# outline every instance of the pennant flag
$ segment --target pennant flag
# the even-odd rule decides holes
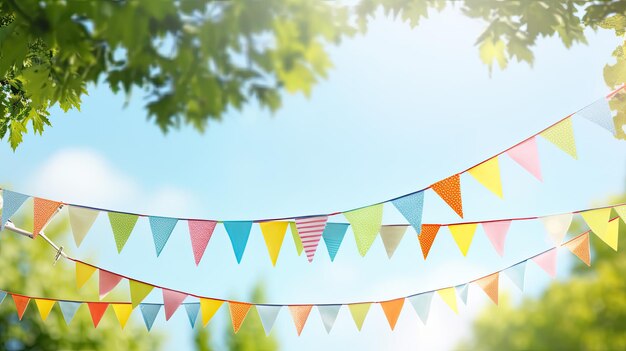
[[[297,227],[295,222],[289,222],[289,225],[292,236],[296,249],[298,256],[302,255],[303,250],[303,246],[302,241],[297,230]]]
[[[320,239],[325,228],[328,217],[326,216],[317,216],[315,217],[310,217],[296,218],[295,221],[296,225],[304,250],[306,253],[308,261],[312,262]]]
[[[75,262],[76,274],[76,281],[77,287],[78,289],[82,288],[89,278],[93,275],[97,268],[94,267],[83,263],[78,261]]]
[[[588,266],[590,266],[590,250],[589,237],[589,233],[585,233],[563,245],[566,247],[574,254],[579,258]]]
[[[132,306],[134,308],[140,304],[148,295],[152,291],[154,287],[150,285],[137,281],[129,279],[130,294]]]
[[[517,264],[511,267],[504,270],[505,273],[514,284],[518,287],[520,291],[524,291],[524,286],[526,261]]]
[[[282,307],[283,306],[267,305],[256,305],[256,308],[262,323],[266,335],[269,335],[277,317]]]
[[[554,243],[556,245],[560,245],[567,233],[571,224],[573,218],[573,214],[569,213],[564,214],[555,215],[544,217],[542,219],[547,232],[550,238]]]
[[[259,223],[271,261],[273,266],[275,266],[286,233],[288,222],[282,221],[273,221],[271,222],[263,222]]]
[[[122,278],[122,276],[100,269],[99,272],[99,295],[100,299],[104,298],[110,291],[118,285]]]
[[[571,118],[567,118],[544,131],[539,134],[552,143],[563,151],[567,153],[575,159],[577,159],[577,155],[572,121]]]
[[[596,235],[600,237],[605,236],[609,221],[611,212],[611,208],[600,208],[602,209],[597,209],[586,211],[580,213],[583,218],[589,227]]]
[[[466,284],[459,285],[455,287],[456,291],[456,292],[461,300],[466,306],[467,304],[468,290],[469,284],[466,283]]]
[[[511,224],[511,220],[506,220],[504,221],[486,222],[482,223],[483,228],[485,233],[489,239],[493,246],[500,256],[504,256],[504,246],[507,233]]]
[[[150,331],[158,314],[160,310],[162,305],[158,304],[140,304],[140,308],[147,330]]]
[[[7,292],[3,291],[0,291],[0,305],[3,302],[7,295]]]
[[[228,304],[234,333],[236,334],[239,330],[249,311],[252,305],[247,303],[242,303],[229,301]]]
[[[187,313],[189,321],[190,321],[191,328],[194,328],[200,309],[200,304],[198,303],[186,303],[188,304],[183,304]]]
[[[155,246],[157,257],[160,255],[178,221],[177,218],[150,216],[149,221]]]
[[[499,273],[495,273],[475,281],[476,284],[480,286],[488,297],[498,306],[499,288]]]
[[[327,223],[322,236],[326,245],[331,261],[335,261],[334,260],[348,228],[349,224],[345,223]]]
[[[98,325],[109,305],[109,303],[103,302],[88,302],[87,304],[91,315],[94,328],[97,328]]]
[[[618,250],[618,245],[619,223],[619,219],[614,219],[608,223],[607,228],[603,235],[596,235],[601,239],[608,245],[616,251]]]
[[[503,197],[501,180],[499,163],[497,155],[496,156],[468,170],[469,173],[480,183],[485,187],[496,195],[501,198]]]
[[[34,198],[34,204],[33,206],[34,214],[33,237],[36,237],[44,228],[52,217],[57,211],[62,204],[59,202],[38,198]]]
[[[454,239],[463,255],[466,256],[474,236],[477,227],[477,223],[471,223],[469,224],[464,224],[452,225],[448,226],[448,230],[449,229]]]
[[[200,261],[203,256],[209,241],[213,233],[217,223],[216,221],[192,220],[188,220],[188,225],[192,248],[196,265],[198,266]]]
[[[357,327],[358,331],[361,331],[362,326],[372,303],[360,303],[358,304],[349,304],[348,306],[353,319]]]
[[[373,243],[379,231],[382,224],[383,208],[383,204],[379,204],[343,213],[352,226],[357,246],[361,256],[366,256],[365,255]]]
[[[425,260],[426,259],[441,225],[431,224],[422,225],[421,233],[418,237],[423,254]]]
[[[386,317],[389,323],[391,330],[394,330],[396,324],[403,307],[405,299],[403,297],[398,299],[382,302],[380,304]]]
[[[616,135],[615,123],[614,122],[613,115],[609,106],[609,102],[606,98],[602,98],[588,106],[575,114],[579,115],[588,120],[595,123],[605,129],[609,131],[612,135]]]
[[[452,287],[448,287],[450,288],[441,289],[437,291],[437,292],[444,302],[458,315],[458,311],[457,307],[455,289]]]
[[[224,301],[220,300],[200,298],[200,307],[201,309],[203,326],[206,326],[218,310],[222,305]]]
[[[330,333],[335,322],[339,311],[342,305],[318,305],[317,308],[327,333]]]
[[[305,325],[311,310],[313,306],[311,305],[292,305],[288,306],[292,316],[292,318],[296,327],[297,333],[299,337]]]
[[[74,239],[77,247],[81,247],[80,246],[83,240],[97,218],[99,212],[91,209],[73,206],[69,206],[68,210],[69,214],[70,223]]]
[[[29,297],[12,294],[11,295],[14,301],[16,307],[19,320],[21,320],[25,312],[30,301]]]
[[[23,204],[30,196],[10,191],[6,189],[2,191],[3,198],[2,209],[2,221],[0,229],[4,229],[4,227],[7,222],[19,209]]]
[[[185,299],[187,296],[187,294],[180,292],[166,289],[162,289],[162,293],[163,297],[166,320],[167,322]]]
[[[251,221],[228,221],[223,223],[225,228],[229,236],[238,264],[241,262],[242,256],[245,250],[253,222]]]
[[[457,174],[431,185],[431,189],[437,193],[462,219],[463,217],[462,200],[461,196],[460,183],[460,176]]]
[[[133,308],[131,304],[111,304],[117,319],[120,324],[121,328],[124,329],[127,322],[132,312]]]
[[[108,215],[110,223],[114,236],[118,252],[120,253],[125,245],[138,219],[137,215],[123,213],[109,212]]]
[[[538,149],[535,136],[530,138],[507,151],[507,155],[536,178],[540,181],[542,181],[542,174]]]
[[[622,220],[622,221],[626,222],[626,205],[620,205],[622,206],[618,206],[614,207],[614,209]]]
[[[37,306],[40,315],[43,321],[46,321],[47,318],[56,301],[55,300],[39,299],[35,299],[35,302]]]
[[[557,252],[556,248],[550,250],[532,258],[532,260],[548,274],[554,278],[556,275]]]
[[[58,303],[62,313],[64,320],[68,326],[75,315],[78,309],[81,305],[82,304],[78,302],[60,301]]]
[[[407,229],[407,226],[382,226],[380,232],[381,238],[383,242],[386,251],[389,259],[392,257],[396,249],[403,237]]]
[[[416,295],[412,296],[408,298],[423,324],[426,324],[429,314],[433,293],[434,292],[429,292]]]
[[[419,192],[412,194],[393,200],[392,201],[393,204],[399,212],[400,212],[416,231],[418,235],[420,234],[424,201],[424,191],[419,191]]]

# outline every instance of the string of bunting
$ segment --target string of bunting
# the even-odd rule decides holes
[[[556,276],[557,252],[560,247],[565,247],[587,265],[591,266],[589,235],[591,231],[617,252],[618,245],[619,219],[615,217],[603,223],[597,222],[595,227],[555,247],[523,260],[503,269],[462,284],[383,301],[323,304],[293,304],[289,305],[267,304],[255,304],[247,302],[210,298],[153,285],[114,273],[72,258],[68,258],[76,263],[76,285],[81,288],[98,270],[99,282],[99,293],[101,299],[118,285],[123,278],[129,281],[131,302],[117,302],[62,300],[28,296],[0,290],[0,304],[7,294],[11,296],[15,304],[18,316],[21,320],[31,300],[34,300],[41,318],[45,321],[55,304],[58,304],[64,319],[68,325],[81,305],[86,304],[95,328],[110,305],[123,329],[133,311],[138,305],[146,326],[149,331],[162,308],[165,312],[165,319],[169,320],[180,306],[184,306],[192,328],[201,313],[202,325],[206,326],[223,304],[227,303],[234,332],[237,333],[253,306],[260,318],[265,332],[269,334],[282,308],[287,306],[299,336],[302,332],[312,309],[316,307],[327,332],[331,332],[339,311],[343,306],[347,307],[359,332],[372,305],[380,305],[393,331],[407,299],[422,322],[427,323],[433,296],[436,295],[458,315],[458,300],[467,305],[469,284],[474,284],[481,288],[489,299],[497,305],[499,298],[499,283],[500,273],[504,273],[520,290],[524,290],[526,263],[532,261],[553,278]],[[148,303],[142,302],[154,288],[162,289],[163,303]],[[188,297],[200,299],[198,302],[184,302]]]

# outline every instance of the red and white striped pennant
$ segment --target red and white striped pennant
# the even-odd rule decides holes
[[[296,226],[309,262],[312,262],[314,256],[323,232],[325,228],[328,216],[316,216],[314,217],[310,217],[296,218],[295,220]]]

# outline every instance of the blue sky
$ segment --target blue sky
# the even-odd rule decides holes
[[[284,106],[275,116],[254,106],[229,114],[220,122],[212,122],[204,135],[186,127],[164,135],[146,117],[140,92],[134,94],[124,109],[125,96],[111,94],[105,86],[91,88],[79,111],[52,110],[52,126],[42,137],[29,135],[15,153],[5,144],[0,149],[4,183],[16,191],[74,203],[156,215],[227,219],[270,218],[346,210],[414,191],[488,158],[608,93],[601,73],[619,39],[607,31],[588,32],[589,45],[564,49],[557,39],[539,39],[534,66],[513,63],[504,71],[495,70],[490,77],[473,44],[485,23],[465,18],[453,8],[433,15],[414,30],[398,21],[378,16],[367,34],[329,48],[334,66],[328,78],[316,86],[309,100],[301,95],[285,95]],[[426,263],[410,228],[392,260],[388,260],[379,238],[364,259],[359,256],[350,231],[332,264],[322,244],[312,265],[296,255],[291,238],[287,235],[276,268],[272,268],[260,231],[254,226],[242,263],[237,265],[225,231],[219,225],[199,267],[195,267],[184,222],[177,226],[161,256],[156,259],[147,219],[141,219],[122,254],[118,255],[105,216],[100,217],[81,248],[76,248],[69,232],[62,242],[71,254],[116,272],[161,285],[208,296],[245,299],[254,285],[262,280],[272,303],[321,303],[387,299],[460,283],[493,272],[550,247],[541,224],[534,221],[512,224],[504,258],[498,257],[480,228],[467,257],[462,257],[447,231],[439,236]],[[573,120],[579,155],[577,162],[544,140],[538,140],[545,182],[538,182],[509,158],[501,158],[504,200],[499,200],[467,175],[462,177],[465,220],[530,216],[566,212],[606,204],[610,195],[623,192],[626,176],[625,145],[589,121]],[[429,324],[424,327],[411,309],[406,305],[395,332],[390,332],[381,308],[373,306],[361,333],[357,332],[347,310],[341,311],[333,331],[327,335],[315,310],[299,339],[287,310],[281,311],[273,331],[284,349],[317,350],[321,348],[396,349],[448,349],[468,333],[469,322],[488,300],[476,287],[471,287],[468,306],[457,317],[439,301],[434,301]],[[185,313],[179,310],[167,324],[160,314],[155,329],[168,334],[167,349],[190,345],[191,335]],[[455,214],[432,193],[427,193],[424,222],[459,222]],[[528,265],[528,294],[537,294],[550,280],[536,267]],[[222,309],[211,326],[220,336],[227,325],[227,308]],[[402,216],[386,205],[384,223],[403,223]],[[147,298],[159,302],[160,291]],[[560,253],[561,262],[568,262],[568,253]],[[513,285],[503,279],[502,288],[507,290]],[[141,314],[135,311],[132,318],[141,323]],[[96,298],[96,292],[89,292],[85,298]],[[560,264],[562,276],[567,265]]]

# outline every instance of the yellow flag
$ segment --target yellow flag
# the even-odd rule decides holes
[[[113,309],[122,329],[124,329],[125,326],[128,320],[133,309],[132,305],[130,304],[112,304]]]
[[[605,235],[607,230],[608,222],[610,218],[611,208],[601,208],[603,209],[598,209],[581,212],[581,215],[593,233],[601,237]]]
[[[220,307],[221,307],[224,301],[219,300],[200,298],[200,303],[203,325],[206,326]]]
[[[273,266],[275,266],[286,232],[289,222],[281,221],[274,221],[270,222],[263,222],[259,223]]]
[[[154,288],[153,286],[137,281],[133,280],[129,280],[130,293],[132,308],[134,308],[140,304]]]
[[[52,300],[40,299],[35,299],[35,302],[39,311],[41,317],[44,322],[47,318],[56,301]]]
[[[467,224],[451,225],[448,227],[457,245],[461,251],[464,256],[466,256],[474,236],[477,226],[476,222],[475,223]]]
[[[567,153],[575,159],[577,159],[577,154],[573,130],[573,126],[571,118],[567,118],[544,131],[539,134],[552,143],[563,151]]]
[[[349,304],[348,306],[351,314],[356,325],[358,330],[360,331],[372,303],[361,303],[359,304]]]
[[[96,268],[85,264],[81,262],[76,262],[76,280],[77,288],[79,288],[80,289],[93,274],[96,270]]]
[[[499,162],[498,157],[494,157],[472,168],[468,171],[474,178],[489,190],[501,198],[503,197],[501,180]]]
[[[596,235],[608,245],[616,251],[618,250],[618,245],[619,223],[619,219],[615,218],[617,219],[608,222],[606,231],[601,235],[596,233]]]
[[[455,289],[452,287],[448,287],[450,288],[441,289],[437,291],[438,294],[447,305],[457,314],[458,314],[456,295]]]

